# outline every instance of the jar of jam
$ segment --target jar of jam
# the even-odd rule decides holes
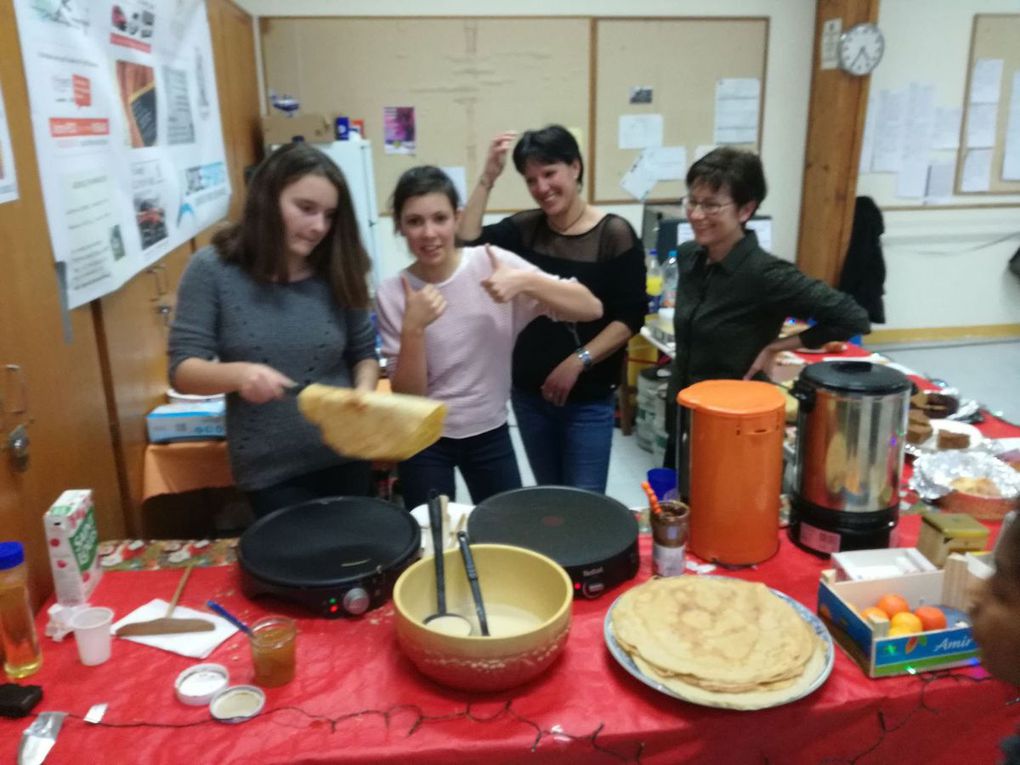
[[[258,620],[251,625],[250,641],[254,671],[254,682],[261,687],[274,687],[283,685],[291,681],[294,677],[296,661],[296,642],[297,628],[294,620],[280,616],[267,616]]]

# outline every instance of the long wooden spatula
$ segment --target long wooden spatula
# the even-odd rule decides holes
[[[205,631],[214,630],[215,626],[211,621],[193,618],[177,619],[171,618],[183,591],[192,569],[192,564],[186,567],[164,617],[149,620],[141,622],[135,622],[123,625],[116,630],[117,637],[148,635],[153,635]]]

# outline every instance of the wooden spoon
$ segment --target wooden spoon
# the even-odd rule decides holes
[[[184,571],[164,617],[140,622],[135,622],[123,625],[116,630],[117,637],[208,631],[215,629],[215,625],[208,620],[195,618],[181,619],[175,619],[171,618],[193,568],[193,564],[189,564]]]

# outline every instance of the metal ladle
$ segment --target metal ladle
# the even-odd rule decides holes
[[[433,550],[437,599],[437,611],[426,617],[423,623],[436,632],[457,636],[469,636],[473,630],[473,625],[467,618],[460,615],[447,613],[446,605],[444,558],[445,538],[443,532],[443,513],[447,498],[432,492],[428,499],[428,510]]]

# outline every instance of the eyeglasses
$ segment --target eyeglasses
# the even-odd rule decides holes
[[[695,210],[700,208],[701,212],[705,215],[711,217],[718,215],[723,208],[736,203],[731,201],[722,203],[714,201],[701,202],[694,200],[689,197],[684,197],[682,201],[685,210],[688,215],[692,214]]]

